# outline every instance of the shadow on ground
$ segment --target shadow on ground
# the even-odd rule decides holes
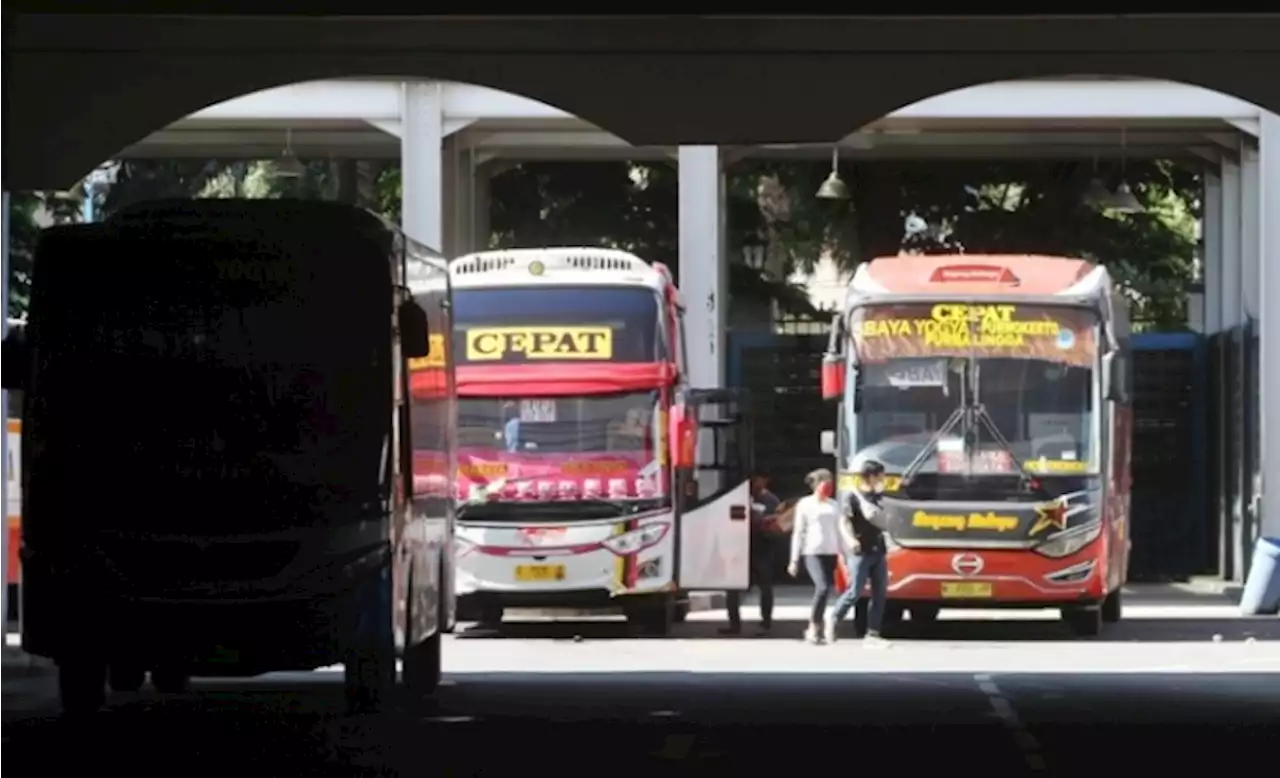
[[[1197,676],[998,675],[999,692],[986,689],[970,674],[599,673],[595,674],[456,674],[432,706],[401,703],[378,715],[353,717],[342,714],[341,682],[331,673],[320,683],[271,682],[247,689],[230,682],[200,682],[194,694],[171,698],[138,695],[84,721],[32,720],[4,726],[6,764],[40,764],[42,772],[83,771],[88,759],[96,769],[127,770],[132,776],[171,775],[176,765],[199,765],[200,772],[253,776],[459,776],[508,774],[520,764],[553,761],[562,775],[599,770],[601,764],[637,769],[746,769],[794,763],[796,743],[865,744],[859,764],[911,770],[954,771],[957,765],[980,765],[987,775],[1024,774],[1033,755],[1050,775],[1094,775],[1102,753],[1117,770],[1141,767],[1145,773],[1184,773],[1188,754],[1170,743],[1195,743],[1195,752],[1225,753],[1239,763],[1273,757],[1277,746],[1276,708],[1264,704],[1280,690],[1280,676],[1269,674]],[[1021,715],[1021,736],[999,714],[992,697],[996,694]]]
[[[1105,627],[1101,636],[1089,638],[1076,637],[1062,622],[1052,619],[1037,620],[1023,619],[1002,621],[956,617],[944,619],[932,624],[914,625],[907,621],[886,632],[886,636],[898,640],[965,642],[1028,642],[1086,640],[1097,642],[1151,642],[1280,641],[1280,620],[1273,617],[1241,618],[1149,618],[1133,619]],[[536,639],[566,641],[635,639],[640,636],[622,620],[554,620],[520,621],[505,621],[499,631],[460,624],[457,637],[464,639]],[[792,620],[777,621],[767,633],[756,624],[746,622],[740,635],[723,635],[724,621],[698,620],[676,625],[668,638],[700,640],[802,639],[805,623]],[[842,639],[854,639],[854,624],[848,621],[842,624],[839,634]]]

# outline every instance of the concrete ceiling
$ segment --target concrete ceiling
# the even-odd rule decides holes
[[[1105,74],[1165,79],[1211,87],[1280,113],[1280,15],[1001,18],[713,17],[395,17],[345,18],[13,14],[5,19],[4,187],[9,190],[65,188],[98,163],[194,110],[249,92],[298,81],[357,76],[425,77],[481,84],[556,105],[635,145],[829,143],[897,108],[936,94],[979,83],[1039,76]]]

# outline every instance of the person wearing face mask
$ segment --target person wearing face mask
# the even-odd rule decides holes
[[[805,480],[812,493],[800,499],[795,506],[790,562],[787,570],[794,578],[803,564],[813,583],[814,590],[809,621],[805,634],[806,641],[817,644],[823,641],[822,618],[833,586],[838,556],[841,550],[841,540],[839,527],[841,514],[838,503],[833,499],[833,480],[831,472],[825,468],[810,472]]]
[[[839,525],[850,584],[837,600],[825,622],[824,637],[827,642],[835,642],[837,626],[857,603],[866,585],[870,582],[871,595],[865,642],[877,646],[887,644],[880,632],[886,604],[888,584],[887,549],[883,530],[878,522],[884,486],[885,468],[880,462],[869,460],[862,465],[858,486],[850,496],[844,518]]]

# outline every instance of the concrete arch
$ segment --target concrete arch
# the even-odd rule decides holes
[[[390,74],[464,81],[520,94],[563,108],[635,144],[825,142],[903,105],[961,87],[1004,79],[1089,72],[1122,73],[1202,85],[1280,112],[1280,18],[1269,16],[1018,18],[627,18],[379,17],[339,19],[16,15],[6,33],[6,189],[58,188],[132,141],[202,106],[275,85],[358,74]]]

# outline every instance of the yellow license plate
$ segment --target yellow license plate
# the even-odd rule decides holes
[[[515,571],[515,580],[522,582],[532,582],[563,581],[566,576],[566,570],[564,565],[518,565]]]
[[[983,582],[942,582],[941,587],[941,596],[945,598],[989,598],[993,596],[993,587],[991,583]]]

